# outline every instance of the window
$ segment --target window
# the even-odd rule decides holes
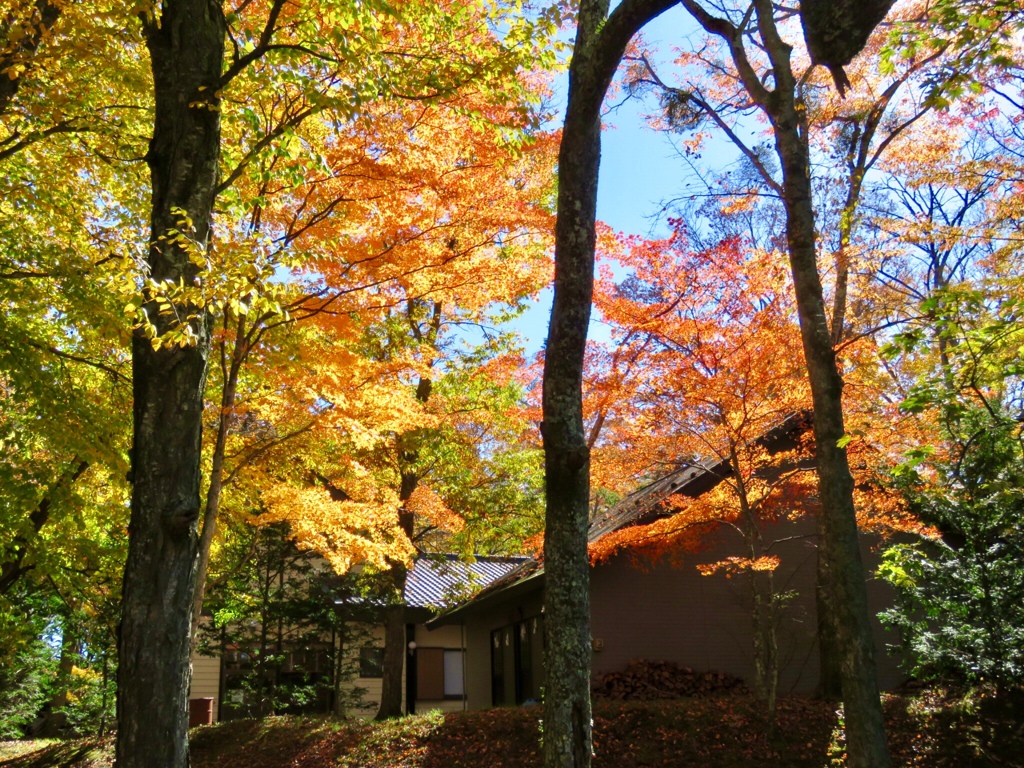
[[[359,662],[360,678],[383,678],[383,649],[378,647],[368,646],[360,648]]]
[[[464,663],[464,654],[462,650],[444,650],[444,692],[445,698],[461,699],[464,695],[464,681],[463,677]]]
[[[492,705],[499,706],[511,703],[505,700],[505,652],[503,638],[504,632],[500,629],[491,632],[491,651]]]
[[[529,622],[521,622],[515,625],[516,637],[515,645],[516,661],[516,704],[535,703],[539,700],[539,691],[535,689],[535,679],[532,649],[534,638],[530,630]]]

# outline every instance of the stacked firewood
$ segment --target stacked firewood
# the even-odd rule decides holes
[[[598,677],[592,690],[595,697],[617,700],[639,700],[668,699],[750,693],[741,679],[724,673],[716,672],[699,672],[675,662],[633,659],[624,671],[607,673]]]

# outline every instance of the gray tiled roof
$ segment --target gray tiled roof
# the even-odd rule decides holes
[[[408,607],[442,608],[462,600],[513,570],[527,559],[523,557],[493,557],[479,556],[472,562],[461,561],[457,555],[448,554],[419,558],[407,575],[404,597]]]

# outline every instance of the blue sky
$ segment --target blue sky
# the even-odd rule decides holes
[[[684,186],[685,169],[668,136],[654,131],[647,126],[643,116],[653,108],[635,99],[611,100],[614,109],[605,117],[606,128],[603,134],[597,217],[617,231],[645,236],[665,234],[665,221],[661,213],[664,202],[678,195]],[[648,45],[658,48],[660,65],[671,61],[673,46],[686,47],[696,34],[695,25],[684,10],[676,6],[651,23],[643,32]],[[550,313],[551,289],[542,292],[538,301],[514,326],[524,336],[528,355],[541,349],[546,337]],[[607,338],[599,322],[591,321],[590,338]],[[559,107],[564,109],[566,95],[563,79],[558,96]]]

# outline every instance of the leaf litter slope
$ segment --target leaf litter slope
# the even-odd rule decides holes
[[[328,720],[289,718],[231,722],[192,731],[191,764],[197,768],[434,768],[531,768],[539,763],[541,729],[539,707],[445,714],[435,713],[382,723],[339,724]],[[705,768],[837,768],[845,764],[843,748],[836,738],[837,718],[832,704],[796,698],[782,699],[778,717],[778,739],[766,743],[761,708],[753,698],[737,696],[669,701],[595,704],[595,768],[640,768],[644,766],[701,766]],[[982,694],[975,692],[966,696],[926,691],[913,696],[890,696],[885,707],[895,765],[934,768],[1016,765],[1024,747],[1021,711],[989,712]],[[32,753],[0,762],[6,768],[110,768],[113,756],[110,742],[93,739],[52,744]]]

